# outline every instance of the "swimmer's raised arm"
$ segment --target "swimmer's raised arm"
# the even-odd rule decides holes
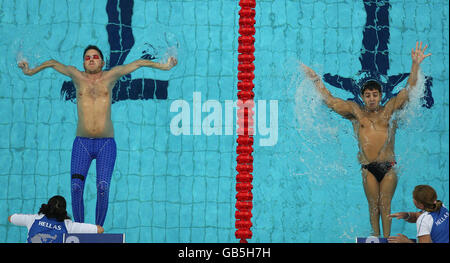
[[[134,71],[141,67],[147,67],[154,68],[162,70],[169,70],[174,67],[177,63],[177,62],[176,58],[172,57],[170,57],[166,63],[159,63],[144,59],[139,59],[129,64],[116,66],[109,70],[107,74],[111,74],[113,77],[117,79]]]
[[[419,67],[422,62],[426,57],[431,56],[431,53],[424,55],[425,51],[429,45],[425,45],[423,49],[422,48],[422,42],[420,42],[420,46],[419,47],[419,42],[416,42],[416,47],[411,50],[411,52],[412,66],[410,75],[408,79],[408,83],[410,87],[416,86]]]
[[[67,76],[72,77],[77,73],[75,72],[79,72],[75,67],[71,66],[67,66],[57,61],[52,59],[44,62],[40,65],[32,69],[29,68],[29,64],[25,61],[21,61],[18,63],[18,67],[22,69],[23,73],[26,75],[31,76],[45,69],[50,67],[54,69],[60,73]]]
[[[316,89],[320,94],[327,106],[337,113],[346,118],[351,119],[356,117],[359,106],[355,103],[351,101],[342,100],[342,99],[334,97],[331,93],[325,86],[320,76],[315,73],[314,70],[303,64],[301,66],[305,73],[307,77],[313,81]]]
[[[416,42],[416,47],[411,50],[412,65],[411,70],[409,77],[407,81],[408,85],[407,87],[402,89],[397,95],[389,100],[386,104],[385,108],[392,113],[394,111],[403,107],[403,105],[408,101],[410,90],[416,87],[417,81],[420,65],[425,58],[431,55],[431,53],[425,55],[424,53],[428,46],[426,44],[422,50],[422,41],[419,47],[419,42]]]

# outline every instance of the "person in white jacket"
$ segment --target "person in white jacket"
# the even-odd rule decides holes
[[[389,215],[392,218],[403,219],[410,223],[416,223],[418,243],[449,243],[449,210],[443,205],[442,201],[438,200],[436,191],[430,185],[417,185],[413,192],[413,202],[416,207],[422,211],[418,212],[400,212]],[[404,235],[399,233],[397,236],[391,236],[387,239],[389,243],[409,243],[413,242]]]
[[[8,219],[12,224],[20,226],[26,226],[28,230],[27,243],[63,243],[63,234],[80,233],[103,233],[104,231],[103,227],[99,225],[73,222],[68,215],[66,209],[66,201],[64,197],[57,195],[49,199],[48,204],[42,204],[38,214],[12,214]]]

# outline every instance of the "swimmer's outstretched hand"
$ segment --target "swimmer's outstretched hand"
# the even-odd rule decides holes
[[[164,65],[164,70],[169,70],[175,66],[176,64],[177,66],[177,59],[174,57],[170,57],[166,63]]]
[[[407,212],[397,212],[399,213],[394,213],[389,215],[389,218],[404,219],[406,219],[404,220],[408,219],[409,215]]]
[[[28,62],[24,61],[21,61],[18,63],[18,67],[21,68],[24,74],[30,76],[32,75],[32,71],[29,69],[29,65]]]
[[[321,77],[313,70],[309,67],[302,63],[300,66],[308,78],[314,82],[314,83],[321,82]]]
[[[300,66],[301,68],[309,78],[313,78],[317,77],[317,74],[309,67],[302,63]]]
[[[419,47],[419,42],[416,42],[416,46],[414,50],[414,47],[411,52],[411,56],[413,63],[415,63],[420,64],[426,57],[431,56],[431,53],[424,55],[426,48],[427,50],[428,45],[425,45],[423,49],[422,48],[422,42],[420,42],[420,46]]]

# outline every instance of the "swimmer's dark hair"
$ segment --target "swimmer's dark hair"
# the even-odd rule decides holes
[[[64,221],[66,219],[70,219],[70,218],[67,213],[66,208],[66,201],[64,197],[57,195],[49,199],[48,203],[46,204],[42,204],[38,214],[44,214],[47,218],[51,218],[55,219],[60,222]]]
[[[103,55],[101,51],[97,46],[93,45],[90,45],[86,47],[83,54],[83,60],[84,58],[84,57],[87,51],[91,49],[93,49],[99,52],[100,55],[102,60],[104,60],[104,59]]]
[[[361,91],[361,95],[363,95],[366,90],[376,90],[380,92],[381,95],[382,91],[382,88],[379,82],[378,82],[374,80],[368,80],[370,81],[366,81],[362,86]]]

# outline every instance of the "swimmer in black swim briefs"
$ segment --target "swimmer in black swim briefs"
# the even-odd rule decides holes
[[[362,168],[366,169],[375,176],[376,180],[379,182],[381,182],[384,177],[389,171],[396,163],[397,162],[373,162],[371,163],[362,165]]]

